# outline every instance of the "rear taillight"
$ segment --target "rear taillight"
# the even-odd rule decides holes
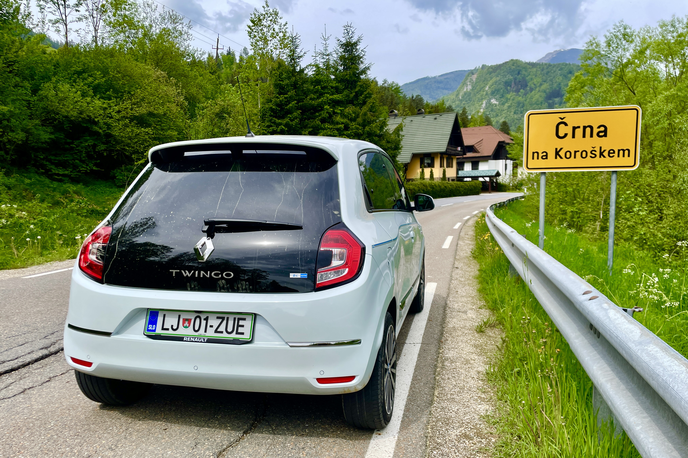
[[[94,279],[102,282],[103,276],[103,262],[107,245],[109,241],[112,230],[111,226],[103,226],[96,231],[87,238],[82,246],[79,256],[79,268],[85,273]]]
[[[337,225],[325,233],[321,241],[319,251],[318,269],[316,279],[316,289],[337,285],[351,280],[357,277],[363,265],[364,247],[362,243],[343,225]],[[323,258],[327,264],[323,265]]]

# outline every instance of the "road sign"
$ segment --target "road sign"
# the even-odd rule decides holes
[[[641,109],[637,106],[621,106],[617,107],[603,107],[528,111],[525,116],[524,170],[535,172],[568,171],[604,171],[633,170],[638,167],[641,118]]]

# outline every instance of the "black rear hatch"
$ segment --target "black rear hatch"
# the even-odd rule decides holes
[[[336,161],[329,153],[319,149],[281,145],[230,144],[207,146],[203,149],[177,148],[156,152],[152,158],[152,164],[118,208],[110,222],[113,228],[104,263],[104,284],[158,289],[220,292],[313,292],[318,248],[322,235],[329,227],[341,222]],[[214,249],[202,262],[203,242],[209,236]],[[199,255],[193,250],[199,244]]]

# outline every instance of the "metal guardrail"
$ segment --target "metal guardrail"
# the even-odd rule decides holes
[[[516,199],[510,199],[487,209],[487,224],[492,234],[510,261],[564,337],[594,384],[597,394],[601,395],[615,418],[615,424],[622,427],[643,457],[688,457],[688,360],[639,323],[624,309],[616,305],[604,295],[495,216],[493,209]]]

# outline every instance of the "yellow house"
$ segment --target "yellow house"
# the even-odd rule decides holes
[[[435,180],[441,180],[444,169],[448,181],[455,181],[457,176],[457,157],[463,155],[465,149],[457,113],[451,112],[434,114],[420,114],[412,116],[397,116],[391,113],[388,122],[388,129],[393,130],[402,124],[402,148],[397,160],[406,167],[406,179],[410,181],[420,178],[422,168],[426,180],[430,179],[431,169]]]

